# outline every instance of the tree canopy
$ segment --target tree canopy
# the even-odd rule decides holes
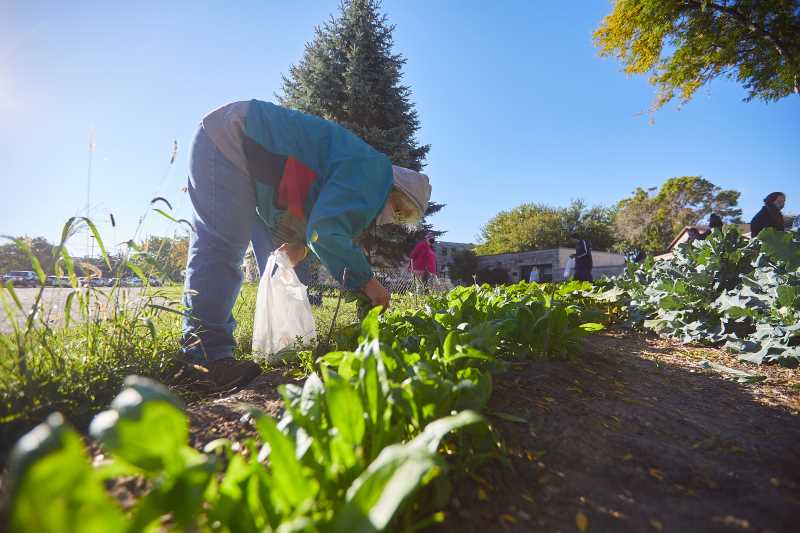
[[[655,194],[638,187],[631,196],[620,201],[614,218],[614,228],[619,239],[628,247],[655,253],[664,251],[683,227],[698,224],[712,213],[717,213],[725,222],[740,223],[742,211],[737,206],[740,193],[734,190],[722,189],[711,182],[699,176],[686,176],[672,178],[666,181]]]
[[[133,256],[131,261],[141,267],[148,276],[153,276],[174,281],[183,280],[183,273],[187,263],[189,241],[188,237],[177,236],[171,237],[166,237],[151,235],[141,244],[141,252]]]
[[[567,246],[572,246],[576,243],[570,236],[572,232],[577,232],[592,242],[594,248],[599,250],[610,249],[616,241],[613,231],[613,209],[600,206],[588,208],[582,200],[574,200],[569,207],[561,208],[553,207],[542,204],[527,203],[510,210],[501,212],[494,216],[481,230],[481,242],[475,250],[480,255],[501,253],[518,252]]]
[[[465,284],[469,284],[473,282],[473,277],[478,273],[478,258],[473,250],[468,249],[464,250],[456,250],[453,254],[453,258],[448,271],[449,276],[453,281]]]
[[[593,36],[602,56],[611,56],[620,60],[627,74],[651,74],[650,82],[658,88],[653,108],[658,109],[678,95],[682,103],[689,101],[697,90],[712,79],[722,76],[738,80],[748,91],[747,101],[754,98],[773,102],[793,93],[800,94],[800,0],[616,0],[612,12],[606,16]]]
[[[417,170],[421,169],[430,147],[419,143],[415,135],[420,127],[419,119],[411,99],[411,88],[402,83],[402,68],[406,61],[402,55],[393,53],[393,27],[380,12],[380,2],[376,0],[344,0],[337,15],[316,29],[313,41],[307,44],[303,58],[283,78],[282,95],[278,95],[279,102],[283,105],[335,121],[351,130],[375,148],[388,156],[394,164]],[[404,259],[417,240],[433,228],[425,222],[413,232],[399,226],[372,228],[358,240],[373,260],[389,264],[397,264]],[[430,203],[426,215],[430,215],[443,208],[442,204]]]
[[[0,246],[0,274],[13,270],[32,270],[31,260],[19,246],[14,242],[9,242]],[[40,263],[44,271],[49,274],[53,272],[55,261],[52,253],[53,245],[43,237],[18,237],[26,242],[31,252],[37,259]]]

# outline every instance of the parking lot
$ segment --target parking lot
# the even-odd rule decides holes
[[[64,324],[64,308],[68,294],[73,290],[69,288],[58,288],[48,287],[44,291],[41,303],[41,310],[51,327],[57,327]],[[14,319],[22,325],[33,307],[39,288],[19,288],[15,290],[23,308],[23,312],[14,307]],[[129,305],[135,305],[141,298],[145,289],[139,288],[125,288],[117,290],[125,293]],[[1,312],[0,317],[0,334],[12,333],[13,329],[13,324],[6,312]],[[98,305],[94,306],[93,316],[100,316],[108,312],[108,304],[105,298],[100,297],[92,300]],[[74,306],[71,319],[76,321],[82,319]],[[95,290],[107,294],[111,291],[109,287]],[[7,303],[14,305],[7,293]]]

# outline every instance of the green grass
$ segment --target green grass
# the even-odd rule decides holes
[[[181,318],[179,310],[181,287],[146,288],[143,300],[132,304],[126,301],[126,291],[113,290],[106,293],[97,290],[75,289],[70,308],[71,321],[67,326],[55,328],[35,318],[30,325],[12,334],[0,336],[0,456],[24,432],[43,420],[50,412],[59,411],[80,428],[118,392],[125,377],[132,374],[150,377],[168,384],[174,381],[181,331]],[[237,320],[235,357],[250,359],[257,284],[245,284],[234,308],[234,316]],[[320,337],[327,338],[338,298],[326,296],[321,306],[312,307]],[[357,322],[355,304],[342,301],[336,323],[337,329]],[[93,311],[100,302],[112,305],[113,313],[105,320],[90,319]],[[2,288],[3,299],[13,306],[14,294],[7,288]],[[335,348],[336,335],[332,339]]]

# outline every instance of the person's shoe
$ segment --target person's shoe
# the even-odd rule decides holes
[[[208,377],[213,384],[216,390],[224,390],[245,385],[251,381],[261,373],[261,368],[257,363],[247,360],[238,360],[230,357],[207,363]]]

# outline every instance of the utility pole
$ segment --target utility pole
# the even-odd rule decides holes
[[[96,146],[95,139],[95,132],[94,128],[90,128],[89,133],[89,137],[88,148],[89,152],[87,178],[86,212],[86,218],[91,219],[90,207],[91,205],[91,180],[92,170],[93,154]],[[87,224],[87,243],[86,250],[90,258],[94,256],[94,240],[92,234]]]

